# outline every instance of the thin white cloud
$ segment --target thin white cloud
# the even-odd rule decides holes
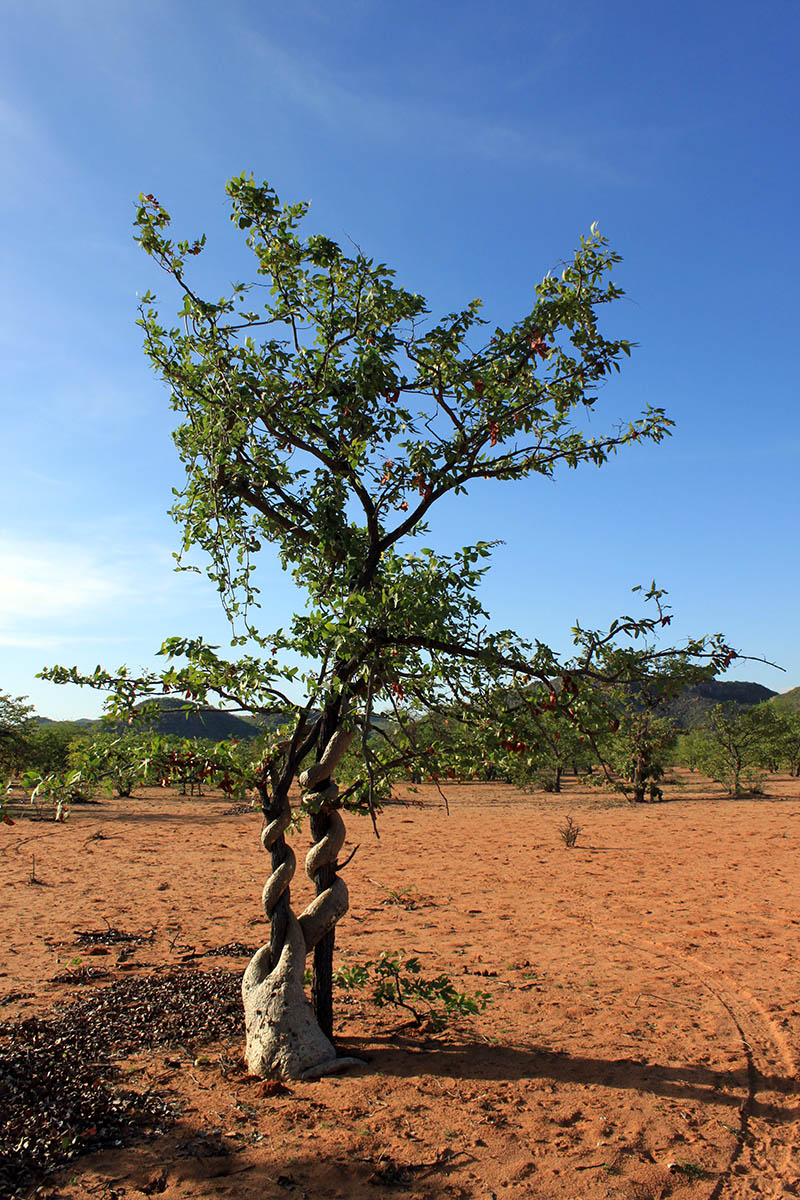
[[[73,619],[95,613],[123,594],[126,589],[115,576],[112,564],[103,561],[81,546],[60,543],[28,545],[3,537],[0,541],[0,631],[4,637],[28,638],[25,631],[33,623],[44,620]]]
[[[63,643],[63,639],[52,635],[26,636],[0,633],[0,646],[4,646],[9,648],[47,650],[59,648]]]
[[[30,649],[47,651],[54,650],[61,650],[66,646],[82,647],[87,646],[95,646],[97,642],[97,636],[93,634],[73,634],[59,635],[42,633],[38,635],[17,635],[0,632],[0,645],[12,649],[26,650]],[[117,637],[103,633],[103,646],[130,645],[131,637],[121,635]]]
[[[152,618],[172,612],[177,605],[188,607],[193,613],[217,612],[219,605],[217,590],[202,577],[177,573],[171,547],[142,537],[134,518],[116,514],[107,519],[99,517],[59,539],[0,534],[0,645],[22,648],[48,648],[69,641],[107,639],[114,627],[133,631],[148,624]]]
[[[479,108],[462,112],[448,106],[441,98],[397,99],[352,86],[312,56],[295,53],[262,34],[249,29],[240,30],[241,56],[251,58],[261,79],[268,80],[274,92],[302,106],[335,130],[345,128],[363,135],[435,148],[438,152],[477,157],[503,164],[527,165],[535,163],[620,182],[623,174],[585,137],[553,122],[539,121],[534,128],[524,122],[505,121],[482,116]]]

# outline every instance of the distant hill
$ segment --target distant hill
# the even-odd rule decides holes
[[[256,722],[227,711],[203,705],[199,710],[184,711],[184,701],[176,697],[160,697],[150,703],[157,703],[161,711],[158,718],[144,724],[147,730],[161,735],[222,741],[233,738],[241,741],[252,740],[260,736],[263,730]]]
[[[80,718],[72,720],[55,720],[37,715],[32,718],[37,724],[48,726],[55,725],[61,727],[74,727],[81,731],[103,724],[99,719]]]
[[[710,710],[717,704],[730,703],[746,708],[768,701],[780,712],[800,711],[800,686],[780,694],[758,683],[711,680],[685,689],[661,712],[676,722],[680,729],[687,730],[703,724]],[[161,710],[160,716],[145,727],[151,731],[165,735],[221,741],[233,738],[241,741],[254,740],[266,730],[277,728],[282,718],[277,714],[259,721],[209,706],[194,712],[183,712],[184,701],[177,697],[169,696],[155,699]],[[66,726],[77,734],[104,727],[103,721],[84,718],[69,722],[56,722],[46,718],[34,718],[41,724],[51,726]],[[394,722],[377,714],[373,716],[373,726],[390,728]]]
[[[664,710],[664,715],[669,716],[682,729],[692,729],[702,724],[713,707],[719,704],[735,704],[743,708],[748,708],[779,697],[777,693],[765,686],[750,682],[710,680],[684,689]],[[798,705],[800,708],[800,688],[794,690],[798,695]]]
[[[800,687],[795,687],[782,694],[774,696],[770,701],[777,711],[784,713],[792,713],[800,711]]]
[[[233,738],[241,741],[252,740],[260,736],[265,730],[256,721],[210,706],[205,706],[196,711],[183,712],[184,701],[176,697],[159,697],[150,702],[159,705],[161,712],[157,718],[144,724],[141,728],[160,735],[221,741]],[[65,728],[76,735],[109,728],[102,720],[84,718],[71,721],[56,721],[40,716],[36,720],[43,726]]]

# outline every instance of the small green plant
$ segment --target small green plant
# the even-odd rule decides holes
[[[418,897],[414,895],[416,888],[412,885],[404,888],[392,889],[379,884],[378,885],[385,894],[382,903],[388,905],[396,905],[411,910],[415,909]]]
[[[68,818],[70,804],[83,802],[88,798],[83,779],[79,771],[53,772],[43,775],[34,769],[22,773],[22,786],[31,790],[29,801],[32,806],[36,807],[37,803],[55,804],[55,820],[60,823]]]
[[[344,991],[359,990],[366,986],[370,977],[369,970],[372,963],[344,965],[334,972],[334,982]]]
[[[410,1012],[414,1024],[418,1025],[426,1018],[436,1030],[442,1029],[451,1019],[466,1015],[475,1015],[483,1011],[491,999],[491,993],[479,991],[472,995],[458,992],[449,977],[443,974],[430,978],[422,977],[420,960],[415,957],[406,957],[404,951],[384,952],[377,959],[362,963],[345,965],[334,972],[334,984],[347,992],[372,986],[372,1000],[380,1007],[391,1005]]]
[[[576,845],[580,834],[582,830],[582,826],[573,820],[570,814],[559,828],[559,834],[565,846],[570,849]]]
[[[703,1167],[696,1163],[689,1161],[678,1161],[670,1164],[670,1170],[674,1173],[678,1173],[683,1175],[692,1180],[698,1180],[707,1178],[708,1173]]]

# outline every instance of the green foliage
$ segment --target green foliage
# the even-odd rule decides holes
[[[122,733],[99,729],[69,741],[53,769],[31,767],[21,775],[21,784],[30,791],[31,802],[56,802],[60,814],[67,815],[70,805],[86,801],[99,787],[122,798],[130,798],[137,787],[160,785],[179,788],[181,794],[202,795],[203,786],[220,789],[233,800],[243,800],[251,787],[256,768],[252,758],[259,758],[258,743],[215,742],[156,735],[134,729]]]
[[[579,691],[568,688],[553,701],[553,693],[521,691],[506,695],[498,711],[501,721],[495,755],[502,777],[521,788],[535,787],[556,793],[560,793],[563,772],[571,769],[576,774],[590,773],[598,758],[588,732],[593,727],[596,697],[588,687]]]
[[[419,1024],[424,1018],[436,1029],[442,1029],[452,1020],[461,1016],[476,1015],[484,1011],[491,998],[490,993],[479,991],[472,995],[458,992],[449,977],[443,974],[427,978],[421,975],[422,967],[416,956],[407,957],[403,951],[383,952],[375,960],[342,966],[334,974],[334,984],[347,992],[372,987],[371,998],[379,1007],[392,1006],[411,1013],[414,1023]]]
[[[783,769],[794,775],[800,775],[800,713],[777,707],[771,701],[744,710],[736,706],[717,706],[711,713],[706,727],[694,732],[690,740],[682,739],[681,752],[688,765],[695,765],[726,787],[730,794],[759,793],[764,770],[774,772]]]
[[[34,807],[39,803],[56,805],[56,820],[66,820],[71,804],[84,802],[91,791],[92,781],[84,776],[80,768],[70,758],[71,749],[83,744],[84,736],[76,737],[79,726],[70,722],[49,723],[31,726],[27,731],[23,751],[19,759],[21,786],[29,792],[29,800]]]
[[[550,476],[558,464],[601,463],[620,446],[641,438],[660,440],[671,425],[661,410],[649,410],[643,420],[605,438],[587,438],[572,425],[574,410],[594,407],[597,387],[630,351],[630,343],[601,336],[597,310],[623,294],[608,276],[619,259],[594,229],[558,280],[549,274],[537,287],[534,310],[507,330],[497,328],[480,351],[467,349],[482,324],[479,299],[432,325],[424,298],[395,285],[393,271],[358,252],[350,257],[330,239],[300,233],[307,204],[281,206],[272,188],[241,175],[228,183],[234,225],[245,232],[262,285],[238,284],[220,300],[202,300],[187,281],[187,257],[201,252],[205,239],[174,243],[167,235],[171,218],[154,197],[142,197],[137,216],[139,242],[184,292],[179,325],[162,327],[152,295],[145,296],[140,316],[149,357],[170,388],[174,406],[185,420],[175,436],[189,475],[173,511],[187,529],[186,549],[200,544],[210,554],[212,575],[226,602],[239,612],[238,592],[252,601],[251,557],[265,540],[272,543],[313,599],[313,608],[293,625],[314,656],[333,639],[343,657],[358,644],[350,625],[362,626],[364,593],[380,580],[386,611],[397,597],[435,629],[461,590],[472,591],[465,574],[489,548],[484,543],[436,563],[393,553],[401,538],[422,530],[422,522],[433,502],[481,478],[514,479],[534,473]],[[271,335],[257,344],[252,334]]]
[[[87,789],[79,771],[68,770],[42,773],[35,769],[31,769],[22,773],[21,781],[22,786],[30,791],[29,801],[34,807],[40,802],[56,805],[55,819],[60,822],[68,818],[71,805],[85,802],[88,797]]]
[[[143,785],[146,779],[147,737],[134,732],[118,733],[108,731],[99,731],[69,743],[68,765],[79,774],[87,787],[103,786],[108,793],[127,798],[131,796],[134,788]]]
[[[779,714],[790,714],[800,712],[800,686],[788,690],[788,691],[782,694],[773,696],[768,702]]]
[[[668,623],[655,585],[648,591],[658,616],[619,619],[608,632],[575,631],[578,654],[565,666],[546,645],[526,642],[509,630],[491,632],[477,592],[494,544],[483,540],[447,555],[420,544],[432,505],[489,480],[509,482],[585,464],[603,465],[619,449],[640,441],[661,442],[672,425],[661,409],[648,408],[640,420],[590,435],[581,426],[590,413],[595,424],[600,388],[632,349],[625,339],[605,336],[602,312],[624,295],[611,276],[620,259],[593,226],[559,276],[548,274],[535,288],[533,309],[507,328],[495,328],[480,345],[480,300],[433,322],[423,297],[398,285],[389,267],[316,234],[303,234],[306,204],[281,205],[273,189],[242,174],[228,183],[233,222],[255,257],[255,282],[234,284],[222,297],[203,299],[190,281],[192,260],[202,252],[206,238],[171,239],[169,214],[154,196],[141,196],[136,218],[137,240],[183,296],[176,320],[163,324],[152,293],[144,296],[139,315],[147,356],[168,387],[179,424],[174,437],[187,474],[172,511],[184,531],[183,554],[202,550],[226,611],[258,652],[230,662],[201,640],[175,636],[164,643],[165,670],[138,677],[123,667],[115,673],[51,667],[44,677],[110,690],[112,713],[129,715],[143,696],[180,696],[197,711],[212,697],[281,726],[269,739],[259,784],[265,792],[285,790],[303,763],[340,726],[358,731],[342,803],[375,812],[399,773],[438,774],[425,759],[414,726],[428,713],[456,707],[467,725],[489,713],[479,699],[508,694],[510,708],[533,684],[553,694],[555,680],[567,673],[569,709],[579,705],[578,684],[611,671],[616,676],[652,668],[655,651],[626,646]],[[266,631],[257,622],[256,561],[268,547],[306,592],[307,605],[278,630]],[[572,733],[547,716],[540,723],[545,768],[557,775]],[[678,655],[721,663],[729,649],[720,638],[690,642]],[[507,749],[500,769],[518,777],[519,763]],[[373,734],[375,711],[389,715],[394,723]],[[463,774],[468,763],[455,761],[444,769]]]
[[[595,758],[591,744],[582,731],[581,720],[591,696],[588,691],[580,697],[566,696],[559,699],[555,692],[528,687],[495,689],[475,697],[469,707],[444,714],[430,714],[415,726],[415,735],[426,756],[427,777],[439,779],[464,778],[506,781],[522,789],[537,788],[559,792],[562,772],[566,769],[582,772],[590,770]]]
[[[702,771],[724,786],[730,795],[737,796],[761,791],[762,774],[759,768],[763,767],[768,753],[769,725],[771,718],[765,716],[763,705],[755,709],[743,710],[735,706],[717,705],[711,712],[699,744],[698,765]]]
[[[37,770],[41,773],[60,772],[67,770],[70,764],[70,751],[72,747],[87,739],[90,735],[83,731],[79,725],[69,722],[58,722],[42,725],[34,732],[29,741],[29,750],[26,765]]]
[[[752,721],[758,733],[757,748],[753,755],[754,761],[757,765],[773,772],[783,769],[794,775],[800,774],[800,713],[787,707],[776,706],[770,701],[749,710]]]
[[[15,697],[0,691],[0,772],[10,775],[15,773],[24,765],[30,738],[36,725],[32,719],[33,707],[26,703],[26,697]]]
[[[692,772],[700,768],[703,748],[705,741],[705,735],[702,729],[694,728],[677,736],[675,743],[675,748],[673,756],[674,762],[678,765],[686,767]]]
[[[784,710],[779,709],[777,719],[771,727],[771,747],[778,765],[789,771],[792,775],[800,777],[800,711]]]
[[[684,1175],[688,1180],[695,1181],[705,1179],[709,1177],[709,1172],[699,1164],[692,1161],[684,1160],[670,1164],[670,1168],[674,1173]]]
[[[618,728],[606,741],[607,759],[618,777],[620,790],[640,804],[646,797],[653,801],[662,799],[660,783],[666,768],[673,756],[677,734],[675,725],[670,720],[652,715],[652,710],[627,708],[621,712]]]

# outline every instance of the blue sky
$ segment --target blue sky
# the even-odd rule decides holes
[[[135,296],[154,287],[167,314],[172,298],[132,238],[133,203],[140,190],[158,195],[182,236],[209,235],[201,273],[213,294],[247,273],[247,258],[228,220],[224,180],[245,169],[271,182],[285,200],[312,200],[311,224],[339,240],[351,237],[442,311],[480,295],[490,324],[504,324],[529,309],[535,284],[595,221],[624,259],[618,277],[628,294],[609,318],[614,333],[640,343],[628,367],[601,395],[596,431],[651,404],[664,406],[678,424],[672,440],[657,448],[631,448],[605,467],[473,494],[432,521],[432,543],[444,550],[483,538],[503,538],[483,595],[496,623],[566,650],[573,620],[599,625],[631,607],[630,587],[654,578],[671,593],[677,636],[722,630],[743,651],[779,662],[786,672],[746,663],[728,677],[756,679],[779,691],[800,684],[798,510],[800,442],[795,361],[800,256],[797,219],[800,10],[793,0],[660,5],[598,0],[447,2],[207,0],[30,0],[2,5],[5,36],[0,51],[1,247],[5,284],[0,300],[0,690],[28,694],[44,716],[96,715],[101,698],[34,679],[45,663],[147,666],[165,635],[198,633],[223,644],[228,633],[211,584],[171,570],[178,535],[166,513],[182,471],[169,436],[173,414],[140,349]],[[261,569],[265,628],[284,623],[298,600],[268,561]]]

